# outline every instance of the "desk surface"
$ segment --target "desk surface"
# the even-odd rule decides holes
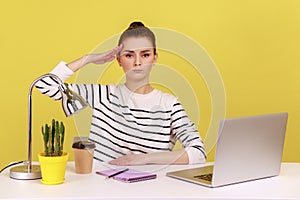
[[[144,166],[135,166],[134,168],[145,171],[153,172],[157,174],[157,179],[142,182],[132,183],[125,183],[112,180],[105,180],[103,176],[95,174],[96,171],[108,169],[108,165],[103,163],[95,162],[92,174],[82,175],[74,173],[74,162],[69,162],[67,168],[65,183],[58,185],[44,185],[38,180],[28,180],[22,181],[9,178],[9,171],[8,169],[0,174],[0,199],[132,199],[188,199],[273,199],[300,199],[300,163],[282,163],[280,176],[253,181],[216,188],[209,188],[171,178],[165,176],[166,172],[187,168],[197,167],[195,165],[189,166],[179,166],[181,165],[165,166],[150,165]]]

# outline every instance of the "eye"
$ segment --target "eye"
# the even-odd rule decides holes
[[[132,58],[134,56],[130,54],[125,54],[125,57],[128,58]]]
[[[147,58],[148,57],[151,55],[149,53],[145,53],[144,55],[143,53],[143,57]]]

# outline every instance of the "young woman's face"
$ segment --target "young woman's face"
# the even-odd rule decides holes
[[[123,48],[120,54],[117,58],[119,64],[123,69],[126,74],[127,79],[131,79],[134,80],[139,81],[142,79],[146,79],[148,78],[153,65],[156,63],[157,59],[157,54],[154,54],[154,50],[153,46],[151,42],[148,38],[144,37],[129,37],[124,40],[122,44],[123,44]]]

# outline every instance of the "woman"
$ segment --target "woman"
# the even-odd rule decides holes
[[[118,63],[123,69],[126,75],[126,80],[125,84],[116,85],[112,84],[107,85],[91,84],[71,84],[72,89],[78,93],[87,100],[93,111],[91,127],[89,139],[96,143],[95,158],[101,161],[105,161],[115,165],[133,165],[156,164],[186,164],[203,163],[206,159],[203,143],[195,126],[188,118],[183,108],[176,97],[153,88],[149,83],[149,78],[152,67],[156,63],[158,56],[156,50],[155,37],[152,31],[140,22],[132,22],[128,29],[123,32],[119,40],[118,47],[108,52],[101,54],[90,54],[82,57],[70,63],[61,62],[51,71],[64,81],[74,73],[89,63],[100,64],[114,60],[116,54]],[[39,90],[55,99],[60,99],[60,93],[58,92],[57,85],[51,78],[46,78],[37,84]],[[180,150],[172,151],[172,150],[177,139],[184,147]]]

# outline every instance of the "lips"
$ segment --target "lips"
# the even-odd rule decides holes
[[[143,69],[133,69],[132,71],[136,73],[140,73],[143,72]]]

